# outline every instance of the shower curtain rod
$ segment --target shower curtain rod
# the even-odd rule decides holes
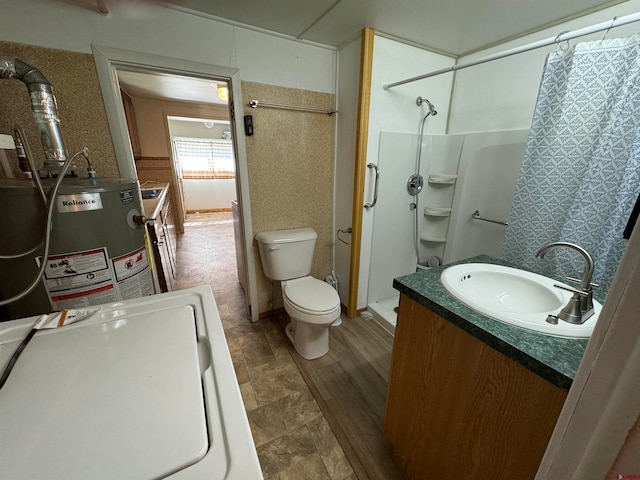
[[[257,100],[254,99],[250,100],[248,105],[252,108],[262,107],[271,108],[299,111],[328,114],[330,116],[339,112],[336,110],[326,110],[308,107],[295,106],[289,105],[270,103],[264,102],[260,102]]]
[[[640,12],[621,17],[615,17],[611,20],[573,31],[564,31],[560,33],[555,37],[549,38],[501,52],[486,56],[476,60],[433,71],[428,73],[392,83],[383,85],[383,90],[388,90],[397,86],[446,73],[452,72],[480,64],[522,53],[543,47],[574,39],[583,36],[602,31],[608,31],[613,28],[635,22],[640,21]]]

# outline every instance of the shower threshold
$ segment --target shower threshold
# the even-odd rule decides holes
[[[374,320],[375,320],[388,331],[393,334],[394,333],[397,320],[397,313],[396,313],[399,301],[399,293],[391,297],[380,300],[376,302],[370,303],[367,306],[368,311],[373,315]]]

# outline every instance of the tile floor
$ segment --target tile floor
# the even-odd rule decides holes
[[[290,345],[277,318],[272,322],[264,320],[254,323],[249,322],[242,290],[237,279],[233,226],[230,212],[188,214],[184,234],[177,237],[177,289],[206,284],[211,285],[221,317],[262,468],[265,480],[356,480],[356,476],[336,438],[292,358]]]

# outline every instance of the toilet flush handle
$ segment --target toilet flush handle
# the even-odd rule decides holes
[[[269,251],[272,251],[279,250],[279,247],[269,247]]]

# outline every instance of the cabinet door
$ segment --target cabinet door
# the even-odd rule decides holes
[[[406,296],[401,294],[398,323],[395,333],[384,430],[393,447],[394,460],[408,480],[452,479],[479,480],[533,480],[566,396],[566,392],[548,382],[526,368]]]
[[[149,225],[150,242],[153,249],[154,263],[157,277],[161,292],[165,292],[173,290],[174,283],[174,279],[168,251],[167,240],[167,236],[159,217],[153,225]]]
[[[175,273],[171,262],[168,245],[164,240],[161,246],[160,244],[160,254],[162,258],[163,266],[163,271],[168,291],[171,291],[175,289]]]
[[[171,275],[175,281],[176,276],[176,254],[177,242],[175,224],[173,220],[172,206],[169,200],[165,204],[161,212],[162,224],[167,249],[167,253],[171,270]]]
[[[157,221],[156,224],[147,224],[147,229],[149,244],[151,251],[153,266],[153,271],[159,291],[157,293],[167,292],[169,290],[164,273],[163,264],[163,258],[160,251],[161,247],[159,244],[159,237],[157,227]]]

